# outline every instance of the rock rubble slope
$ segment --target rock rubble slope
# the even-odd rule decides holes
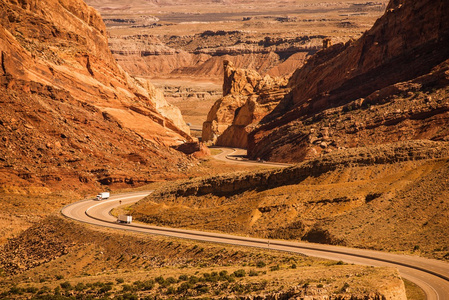
[[[448,140],[448,112],[449,104],[447,95],[449,80],[449,22],[446,14],[449,9],[449,2],[442,0],[433,1],[427,0],[413,1],[395,0],[390,2],[384,15],[359,40],[335,45],[318,53],[293,74],[288,84],[293,91],[282,100],[273,112],[261,121],[257,129],[250,133],[248,144],[249,156],[284,162],[301,161],[338,149],[415,139]]]
[[[187,168],[189,164],[185,156],[168,147],[193,141],[178,109],[166,103],[161,94],[146,80],[132,78],[117,65],[109,49],[105,26],[99,14],[80,0],[19,1],[6,0],[0,2],[0,100],[1,104],[0,117],[0,174],[0,185],[7,189],[7,185],[16,184],[66,184],[65,178],[72,178],[74,183],[110,183],[114,182],[133,183],[163,176]]]

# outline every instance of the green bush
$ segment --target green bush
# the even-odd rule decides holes
[[[79,282],[81,283],[76,284],[75,289],[77,291],[82,291],[88,287],[83,283]]]
[[[145,281],[137,281],[133,283],[133,284],[137,290],[144,291],[150,290],[154,288],[154,284],[155,284],[153,280],[147,280]]]
[[[122,291],[125,292],[132,292],[136,289],[133,286],[126,284],[125,283],[122,287]]]
[[[155,281],[159,284],[163,284],[165,281],[165,279],[161,276],[157,277],[156,276]]]
[[[28,293],[33,293],[33,294],[37,293],[39,289],[35,287],[28,287],[24,290]]]
[[[138,296],[130,293],[125,293],[127,294],[124,294],[116,298],[118,300],[137,300],[139,299]]]
[[[280,270],[280,266],[278,265],[274,265],[276,266],[272,266],[270,267],[270,271],[276,271]]]
[[[198,277],[193,275],[191,276],[190,276],[189,281],[190,282],[188,283],[195,284],[200,281]]]
[[[177,289],[177,294],[186,293],[187,291],[193,287],[193,285],[189,282],[183,282]]]
[[[170,285],[175,283],[178,281],[173,277],[169,277],[164,281]]]
[[[256,264],[256,265],[258,268],[262,268],[266,266],[266,263],[263,261],[258,261]]]
[[[228,275],[228,272],[225,270],[221,270],[223,271],[220,271],[219,275],[220,277]]]
[[[14,286],[10,288],[9,293],[10,294],[18,295],[22,295],[23,293],[23,289],[21,288],[19,288],[15,286]]]
[[[209,292],[209,287],[206,285],[199,285],[195,287],[195,290],[197,290],[197,293],[200,294],[204,294]]]
[[[72,285],[67,281],[65,282],[64,282],[60,284],[61,288],[65,289],[63,290],[68,290],[72,289]]]
[[[169,286],[171,287],[168,287],[166,293],[167,295],[171,295],[175,293],[176,291],[176,290],[173,286]]]
[[[99,293],[103,293],[102,294],[106,293],[111,290],[112,290],[112,285],[104,285],[104,286],[100,288]]]
[[[234,272],[233,273],[234,276],[237,277],[242,278],[240,277],[245,277],[246,275],[246,271],[244,269],[240,269]]]

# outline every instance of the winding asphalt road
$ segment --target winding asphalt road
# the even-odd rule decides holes
[[[217,149],[221,151],[221,153],[211,156],[215,159],[226,162],[230,163],[248,165],[255,166],[257,165],[261,166],[280,167],[287,167],[292,166],[291,164],[271,162],[265,161],[266,162],[261,162],[253,160],[250,160],[246,158],[247,153],[246,149],[233,148],[219,147],[215,147],[211,149]]]
[[[306,255],[342,261],[349,263],[365,265],[394,267],[400,270],[402,277],[414,282],[424,290],[428,300],[449,300],[449,264],[441,261],[412,256],[394,254],[375,251],[300,242],[293,242],[274,240],[261,239],[205,232],[158,227],[134,223],[130,224],[119,224],[110,213],[112,209],[120,205],[127,205],[138,201],[152,192],[138,192],[113,196],[107,200],[100,201],[90,200],[81,201],[64,207],[60,212],[65,216],[72,219],[90,224],[125,230],[203,241],[272,249],[297,253],[301,253]]]

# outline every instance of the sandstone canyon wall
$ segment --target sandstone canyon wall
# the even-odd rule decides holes
[[[80,0],[52,0],[46,1],[20,0],[6,0],[0,2],[0,99],[1,103],[0,118],[0,134],[2,141],[0,148],[0,184],[6,191],[11,184],[29,183],[62,185],[70,183],[63,178],[72,178],[74,183],[110,183],[115,181],[133,183],[161,177],[187,167],[186,157],[169,147],[192,141],[178,109],[167,104],[159,92],[146,80],[132,78],[117,65],[109,49],[105,26],[99,14]]]
[[[449,21],[446,15],[449,10],[449,2],[442,0],[433,1],[427,0],[414,1],[398,0],[391,0],[385,13],[358,41],[335,45],[318,53],[293,74],[288,85],[293,91],[282,100],[273,112],[261,121],[257,129],[250,133],[248,145],[249,155],[277,161],[301,161],[335,149],[414,139],[447,140],[449,135],[448,113],[449,55]]]
[[[206,121],[203,125],[202,138],[203,142],[215,143],[215,145],[243,148],[247,147],[247,135],[253,125],[261,119],[271,111],[288,91],[286,87],[287,81],[285,78],[274,78],[267,75],[263,77],[257,72],[253,70],[241,69],[235,68],[233,64],[229,61],[224,61],[224,70],[223,97],[216,101],[209,112]]]

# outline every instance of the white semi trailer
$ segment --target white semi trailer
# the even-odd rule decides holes
[[[119,223],[123,223],[130,224],[132,221],[132,216],[128,215],[119,215],[117,219],[118,224]]]
[[[96,196],[96,200],[101,200],[108,199],[110,197],[110,193],[108,192],[103,192],[101,193]]]

